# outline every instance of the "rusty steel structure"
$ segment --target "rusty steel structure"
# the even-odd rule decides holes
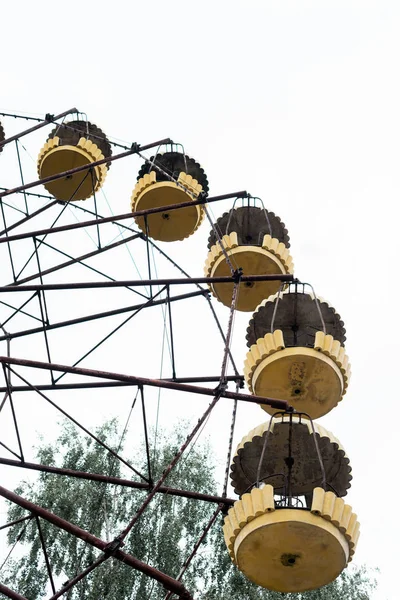
[[[168,138],[142,145],[135,142],[130,146],[110,142],[125,151],[44,178],[26,182],[20,155],[20,140],[51,124],[60,125],[66,116],[80,113],[75,107],[56,115],[47,114],[43,119],[0,112],[0,117],[33,120],[35,125],[0,141],[0,148],[15,144],[20,184],[0,188],[1,229],[0,245],[5,244],[11,281],[0,280],[0,306],[6,310],[8,316],[0,321],[0,340],[3,344],[0,359],[4,379],[1,385],[0,413],[6,406],[10,408],[18,449],[11,449],[0,437],[0,453],[12,454],[12,458],[0,455],[0,465],[131,488],[146,492],[146,496],[135,514],[126,520],[125,527],[111,543],[106,541],[4,487],[0,487],[0,495],[23,508],[28,514],[21,519],[0,525],[0,529],[6,529],[20,522],[36,519],[37,527],[52,594],[50,600],[60,597],[100,565],[111,558],[115,559],[155,580],[166,589],[166,599],[173,596],[186,600],[192,600],[191,593],[180,580],[219,514],[231,506],[235,500],[226,495],[237,402],[263,404],[282,411],[291,410],[287,402],[238,392],[243,385],[243,376],[236,367],[230,348],[234,315],[239,285],[272,280],[284,284],[294,280],[291,274],[254,275],[231,269],[231,276],[211,277],[190,277],[150,236],[125,223],[135,217],[173,211],[195,205],[206,207],[211,203],[250,196],[245,190],[209,197],[204,193],[186,203],[174,204],[111,216],[99,215],[95,197],[92,211],[76,203],[59,203],[49,194],[30,191],[46,183],[93,171],[93,167],[140,155],[147,150],[174,143]],[[19,426],[14,397],[22,391],[47,401],[139,476],[140,481],[25,461],[22,434]],[[159,494],[184,497],[196,502],[214,503],[216,508],[195,545],[190,551],[176,579],[123,551],[124,540],[133,527],[140,527],[141,513],[150,509],[153,498]],[[130,386],[140,392],[144,432],[145,432],[149,475],[143,475],[46,395],[48,391],[114,389]],[[172,359],[172,378],[155,378],[80,367],[79,363],[137,314],[155,306],[164,306],[169,316]],[[225,483],[221,495],[212,495],[193,490],[178,489],[168,485],[166,480],[206,422],[214,407],[223,399],[229,400],[233,412],[227,459]],[[150,388],[171,390],[194,397],[209,396],[211,401],[157,481],[152,481],[147,430],[145,389]],[[198,297],[211,312],[224,349],[219,373],[177,377],[174,356],[171,304],[184,302]],[[57,590],[41,527],[42,519],[97,548],[102,553],[88,568],[83,569]],[[126,319],[73,364],[59,364],[53,361],[52,330],[63,331],[82,323],[98,322],[119,315],[127,315]],[[141,301],[96,312],[95,307],[86,314],[65,319],[50,319],[48,309],[52,293],[85,290],[101,293],[106,290],[125,289]],[[139,245],[139,250],[147,259],[147,278],[142,278],[115,279],[86,261],[114,249],[132,243]],[[233,284],[233,292],[227,329],[223,330],[211,301],[209,287],[210,283]],[[97,247],[89,252],[75,254],[72,248],[68,251],[57,246],[57,236],[71,235],[80,230],[97,232]],[[180,273],[179,277],[159,277],[151,270],[151,252],[157,252]],[[13,346],[19,339],[36,342],[39,356],[45,355],[46,360],[37,360],[35,351],[26,359],[13,354]],[[126,236],[105,245],[102,241],[102,227],[112,225]],[[96,280],[74,280],[68,270],[78,264],[96,275]],[[52,251],[61,258],[53,266],[43,268],[43,251]],[[11,599],[28,600],[14,590],[0,583],[0,593]],[[75,218],[62,225],[56,225],[68,205]],[[182,285],[195,287],[187,293],[171,295],[171,288]],[[21,269],[20,243],[31,245]],[[58,210],[51,225],[42,226],[38,219],[46,217]],[[77,376],[80,380],[66,383],[59,381],[66,374]],[[64,275],[60,281],[44,280],[56,273]],[[226,389],[230,383],[236,384],[236,392]],[[36,322],[36,326],[26,326],[26,320]],[[45,381],[38,375],[44,373],[51,379]],[[42,202],[42,207],[30,202],[35,200]],[[208,383],[216,383],[215,387],[204,387]]]

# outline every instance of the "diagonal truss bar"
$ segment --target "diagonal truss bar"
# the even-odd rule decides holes
[[[0,526],[0,530],[2,530],[10,527],[16,524],[18,524],[27,520],[30,520],[34,517],[31,515],[27,515],[29,516],[19,518],[2,526]]]
[[[129,463],[116,452],[106,444],[98,437],[80,423],[73,417],[42,392],[29,383],[23,376],[19,374],[10,367],[3,364],[3,369],[7,368],[11,372],[13,373],[26,384],[31,387],[31,391],[36,391],[39,395],[60,412],[78,427],[93,439],[106,450],[129,468],[142,479],[148,483],[149,483],[148,479],[138,471]],[[22,462],[24,462],[24,457],[20,456]]]
[[[134,385],[144,385],[203,395],[215,397],[216,390],[208,388],[158,379],[147,378],[105,371],[102,371],[79,367],[73,367],[66,365],[16,358],[4,356],[0,356],[0,363],[4,364],[50,370],[91,377],[125,382]],[[289,412],[294,411],[288,402],[277,399],[246,394],[232,392],[222,389],[219,394],[223,397],[234,400],[236,399],[247,402],[266,405]]]
[[[16,228],[21,225],[38,215],[44,212],[55,205],[59,202],[55,200],[42,207],[36,211],[28,215],[27,215],[22,219],[16,222],[0,232],[0,236],[1,236]]]
[[[75,289],[88,289],[103,288],[126,287],[140,287],[153,285],[155,286],[195,284],[235,283],[236,279],[236,275],[231,276],[212,277],[155,279],[141,280],[125,280],[98,282],[77,282],[50,284],[30,284],[21,286],[17,285],[0,286],[0,293],[20,291],[36,291],[40,290],[51,291]],[[262,275],[245,275],[241,276],[241,282],[276,281],[291,282],[295,279],[292,274],[266,274]]]
[[[167,302],[167,298],[163,298],[161,299],[112,310],[93,314],[64,321],[44,325],[47,331],[94,320],[125,313],[146,307],[158,306]],[[0,341],[2,341],[43,332],[43,326],[25,330],[21,330],[17,332],[13,333],[10,332],[5,335],[0,336]],[[170,298],[170,302],[181,300],[203,295],[208,294],[208,290],[201,290],[190,293],[174,296]]]
[[[119,549],[114,550],[109,544],[76,525],[69,522],[64,519],[5,488],[0,485],[0,495],[5,498],[58,527],[102,551],[108,556],[112,556],[139,571],[155,579],[167,589],[175,593],[183,600],[194,600],[190,594],[182,584],[171,577]],[[14,596],[19,600],[21,600],[21,596]]]
[[[15,592],[6,586],[4,584],[0,583],[0,593],[4,594],[7,597],[13,600],[28,600],[27,598]]]
[[[141,237],[141,233],[137,233],[126,238],[119,240],[101,248],[97,248],[93,251],[82,255],[76,258],[71,258],[71,260],[64,262],[42,271],[36,273],[27,277],[18,280],[19,285],[24,283],[52,273],[69,266],[105,252],[112,249]]]
[[[216,509],[203,530],[192,551],[189,556],[185,560],[179,573],[177,577],[177,581],[181,581],[182,577],[189,566],[192,560],[196,554],[198,549],[205,539],[209,531],[215,522],[223,507],[221,503]],[[170,590],[166,595],[164,600],[169,600],[174,594]]]
[[[147,145],[141,146],[134,144],[131,149],[119,154],[101,159],[90,163],[86,165],[84,165],[50,176],[1,192],[0,193],[0,198],[6,197],[15,193],[54,181],[82,172],[90,172],[94,167],[109,163],[129,156],[150,148],[172,143],[172,139],[166,138]]]
[[[110,388],[119,387],[128,387],[134,385],[127,382],[115,381],[106,381],[104,382],[75,383],[39,384],[34,386],[36,390],[49,391],[83,389]],[[176,377],[175,379],[165,378],[166,381],[174,381],[178,383],[208,383],[217,382],[220,380],[220,376],[198,376],[196,377]],[[225,377],[225,380],[235,382],[241,384],[245,381],[243,375],[231,375]],[[20,385],[13,385],[12,388],[13,392],[21,392],[32,391],[32,386]],[[7,393],[7,388],[3,386],[0,389],[0,393]]]
[[[36,125],[0,142],[0,148],[11,142],[19,139],[24,136],[37,130],[64,117],[74,113],[80,112],[74,107],[55,116],[53,115],[46,115],[44,120]]]
[[[111,223],[122,220],[131,219],[135,217],[140,216],[179,209],[196,205],[207,204],[218,201],[235,198],[246,198],[250,195],[245,191],[238,191],[240,192],[230,193],[213,197],[203,197],[183,203],[174,204],[112,216],[55,227],[52,229],[48,228],[10,236],[6,239],[0,238],[0,243],[9,242],[47,234],[73,230],[84,227],[95,226],[105,223]],[[9,194],[20,191],[20,187],[4,192],[0,192],[0,198]],[[113,159],[120,158],[124,155],[119,155],[103,160],[107,162]],[[47,182],[48,178],[33,183],[37,185]],[[59,175],[64,176],[72,173],[69,171]],[[91,163],[91,168],[102,161],[96,163]],[[51,180],[55,179],[54,175]],[[83,171],[83,168],[78,169]],[[155,145],[160,143],[158,141]]]
[[[153,488],[151,483],[148,484],[127,479],[95,473],[91,473],[36,463],[19,461],[0,457],[0,464],[6,466],[15,467],[54,474],[110,484],[140,490],[149,491]],[[222,504],[228,506],[232,506],[235,500],[230,498],[212,495],[189,490],[184,490],[167,486],[159,486],[158,493],[176,496],[213,503]],[[15,523],[11,523],[2,527],[10,526]],[[25,517],[23,520],[31,517]]]

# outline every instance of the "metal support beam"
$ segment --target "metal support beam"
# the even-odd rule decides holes
[[[23,462],[11,459],[4,458],[0,458],[1,465],[26,469],[82,479],[127,487],[140,490],[151,491],[153,485],[127,479],[104,475],[95,473],[91,473],[58,467],[28,462]],[[199,500],[212,503],[223,504],[227,506],[232,506],[235,500],[230,498],[218,496],[187,490],[183,490],[166,486],[160,486],[158,493],[188,498],[189,499]],[[0,528],[4,528],[31,517],[26,517],[15,522],[10,523]]]
[[[131,149],[116,155],[104,158],[79,167],[78,167],[50,176],[1,192],[0,193],[0,198],[6,197],[15,193],[54,181],[79,173],[91,170],[95,167],[103,164],[107,164],[120,159],[157,146],[173,143],[168,137],[164,139],[142,146],[135,144],[134,143]]]
[[[183,203],[170,205],[127,213],[115,216],[107,217],[50,228],[9,236],[6,241],[0,237],[0,243],[8,242],[44,235],[77,229],[84,227],[95,226],[105,223],[112,223],[140,216],[179,209],[196,205],[206,204],[227,199],[240,198],[246,198],[250,195],[245,191],[241,191],[207,198],[203,197]],[[4,191],[0,193],[0,198],[8,194],[21,191],[21,186],[12,190]],[[83,166],[60,174],[62,177],[77,171],[77,169],[83,170]],[[107,159],[103,162],[123,157],[127,153],[123,153]],[[37,181],[33,185],[38,185],[46,182],[49,178]],[[91,168],[97,163],[91,163]],[[32,184],[25,185],[32,187]],[[155,145],[162,143],[156,142]],[[57,176],[53,176],[52,180]]]
[[[50,284],[30,284],[18,286],[14,284],[0,287],[0,293],[13,292],[40,291],[50,291],[80,289],[113,288],[118,287],[140,287],[153,285],[155,286],[195,284],[229,283],[231,284],[235,282],[235,276],[222,276],[220,277],[208,277],[188,278],[145,280],[127,280],[92,282],[77,282]],[[241,282],[275,281],[292,282],[294,278],[292,274],[266,274],[262,275],[245,275],[241,276]]]
[[[73,383],[41,384],[33,385],[37,390],[46,391],[56,391],[80,389],[113,388],[116,387],[129,387],[135,385],[127,382],[113,381],[106,381],[104,382]],[[178,383],[208,383],[219,382],[221,376],[199,376],[197,377],[178,377],[174,379],[169,378],[165,378],[165,381],[174,381]],[[12,392],[32,392],[32,386],[22,385],[12,385]],[[226,382],[230,381],[242,383],[244,382],[244,377],[240,375],[231,375],[225,377]],[[6,393],[8,387],[4,386],[0,388],[0,393]]]
[[[45,119],[36,125],[0,142],[0,148],[4,146],[9,143],[19,139],[24,136],[45,126],[55,122],[60,119],[64,117],[74,113],[80,112],[74,107],[55,116],[51,115],[46,115]]]
[[[0,485],[0,495],[3,497],[51,523],[57,527],[69,533],[109,555],[121,561],[139,571],[155,579],[167,589],[178,595],[183,600],[193,600],[192,596],[181,583],[158,570],[119,549],[112,551],[109,544],[76,525],[71,523],[49,511],[25,499]],[[9,597],[19,600],[27,600],[17,595]]]
[[[123,381],[135,385],[144,385],[209,396],[215,397],[215,389],[205,388],[198,386],[157,379],[146,378],[105,371],[101,371],[79,367],[49,363],[24,359],[20,359],[4,356],[0,356],[0,363],[7,365],[12,365],[36,368],[45,370],[54,371],[117,381]],[[242,401],[259,404],[268,405],[279,410],[291,412],[292,408],[288,402],[282,400],[246,394],[231,392],[222,389],[219,396],[234,400],[237,399]]]

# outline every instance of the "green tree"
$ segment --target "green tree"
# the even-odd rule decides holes
[[[40,473],[35,483],[23,483],[15,492],[110,542],[125,526],[145,497],[146,492],[124,487],[44,473]],[[345,572],[334,582],[325,588],[304,594],[280,594],[263,590],[248,582],[232,564],[224,544],[221,529],[216,523],[184,576],[183,582],[193,595],[208,600],[281,600],[283,596],[291,600],[342,600],[348,598],[354,600],[367,600],[374,584],[363,569]],[[215,509],[215,505],[159,493],[126,539],[125,551],[175,577]],[[70,600],[156,600],[164,598],[165,592],[158,583],[114,559],[109,559],[65,595]],[[56,444],[39,446],[37,453],[38,462],[79,470],[122,477],[121,463],[90,438],[83,438],[72,424],[65,423]],[[8,542],[13,545],[20,539],[24,552],[21,557],[9,560],[3,582],[31,600],[38,600],[48,595],[48,579],[36,523],[33,519],[10,528]],[[41,525],[54,577],[58,588],[93,562],[100,554],[97,550],[41,519]],[[197,444],[188,451],[168,478],[168,486],[213,494],[217,493],[209,447]],[[173,436],[159,435],[157,452],[152,461],[152,473],[156,480],[173,456],[185,437],[182,431],[174,432]],[[120,445],[116,421],[104,424],[96,434],[116,450]],[[8,511],[9,522],[27,515],[18,505],[11,504]],[[134,463],[143,473],[146,469],[143,449],[138,451]]]

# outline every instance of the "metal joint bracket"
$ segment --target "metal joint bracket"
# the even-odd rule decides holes
[[[243,275],[243,271],[241,267],[234,271],[233,275],[232,275],[234,283],[238,284],[240,281]]]

